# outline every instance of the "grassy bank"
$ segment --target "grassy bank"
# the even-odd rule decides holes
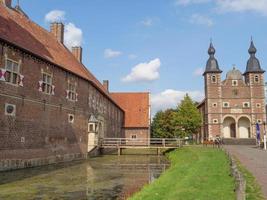
[[[261,189],[254,176],[238,161],[237,160],[237,164],[239,169],[242,173],[246,181],[246,200],[264,200],[263,193],[262,195]]]
[[[170,160],[172,164],[170,168],[158,179],[151,184],[144,187],[140,192],[135,194],[130,200],[163,200],[161,199],[168,200],[196,200],[194,199],[203,200],[231,200],[235,199],[234,186],[234,180],[230,175],[229,177],[230,171],[229,162],[224,152],[218,149],[199,147],[184,147],[168,154]]]

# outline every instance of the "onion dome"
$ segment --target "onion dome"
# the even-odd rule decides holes
[[[210,56],[207,62],[206,67],[204,74],[209,73],[220,73],[222,72],[219,68],[218,62],[214,55],[215,55],[216,51],[211,41],[208,51],[209,56]]]
[[[264,73],[264,70],[261,69],[260,63],[258,59],[257,59],[255,55],[257,51],[257,50],[252,40],[251,39],[251,43],[250,46],[248,50],[248,52],[250,55],[250,57],[248,61],[247,60],[247,64],[245,74],[248,73]]]
[[[243,80],[243,76],[241,72],[234,67],[233,68],[233,69],[229,71],[226,75],[226,79],[235,80]]]

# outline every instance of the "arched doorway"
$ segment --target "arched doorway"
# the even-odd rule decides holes
[[[224,138],[236,138],[236,123],[234,118],[232,117],[226,117],[223,122],[223,134]]]
[[[241,117],[238,121],[239,133],[239,137],[242,138],[249,138],[251,137],[250,134],[251,136],[250,131],[250,120],[246,117]]]

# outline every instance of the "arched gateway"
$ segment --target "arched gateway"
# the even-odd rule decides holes
[[[229,116],[225,118],[223,122],[223,137],[226,138],[249,138],[251,137],[251,133],[250,129],[251,127],[249,118],[244,116],[240,117],[237,121],[234,117]]]

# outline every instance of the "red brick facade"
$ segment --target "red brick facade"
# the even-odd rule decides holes
[[[203,120],[203,124],[201,128],[201,138],[205,140],[212,139],[218,136],[225,138],[256,138],[256,122],[260,125],[261,136],[264,131],[263,123],[266,122],[265,99],[264,82],[264,72],[258,64],[258,71],[248,71],[250,66],[247,67],[247,71],[242,75],[240,71],[235,68],[227,73],[225,80],[222,80],[221,73],[217,68],[214,72],[210,71],[207,63],[207,68],[204,74],[205,98],[201,104],[198,107],[202,115]],[[256,59],[255,54],[252,58]],[[214,56],[215,49],[213,54],[212,50],[211,52]]]

